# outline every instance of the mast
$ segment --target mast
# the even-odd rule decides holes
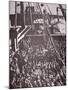
[[[21,10],[21,25],[23,30],[25,28],[25,24],[24,13],[24,3],[22,2],[20,2]]]

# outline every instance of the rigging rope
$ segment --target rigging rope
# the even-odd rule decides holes
[[[47,29],[46,29],[50,38],[52,44],[54,48],[58,58],[62,63],[64,66],[64,63],[61,57],[60,56],[59,52],[57,50],[54,42],[52,36],[51,38],[50,31]],[[44,31],[45,29],[45,20],[44,16],[45,18],[45,14],[43,17],[44,23]],[[48,25],[47,27],[49,28]]]

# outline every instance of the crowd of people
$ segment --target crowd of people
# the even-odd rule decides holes
[[[60,54],[63,58],[61,59],[63,60],[65,64],[62,63],[63,62],[59,60],[56,53],[55,53],[54,49],[45,49],[45,47],[42,43],[39,45],[33,45],[31,44],[32,40],[31,42],[30,38],[26,39],[24,39],[20,42],[18,51],[15,52],[10,49],[10,56],[9,54],[10,61],[10,65],[9,63],[10,69],[9,68],[10,76],[10,88],[25,88],[38,87],[42,87],[55,86],[66,85],[66,74],[65,67],[66,69],[65,63],[66,64],[65,62],[65,58],[64,58],[66,54],[64,53],[66,52],[65,49],[65,45],[64,41],[63,41],[59,43],[59,41],[57,40],[55,40],[56,45],[58,50]],[[62,44],[63,42],[63,46]]]

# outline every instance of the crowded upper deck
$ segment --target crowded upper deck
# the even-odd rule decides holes
[[[10,70],[9,68],[10,78],[9,80],[10,84],[10,88],[27,88],[40,87],[57,86],[61,86],[66,85],[66,28],[65,30],[66,22],[66,18],[65,5],[59,4],[49,4],[41,3],[21,2],[17,2],[19,1],[14,2],[10,1],[10,11],[9,15],[10,25],[9,31],[10,35],[9,40],[9,64]],[[12,10],[12,5],[14,6]]]

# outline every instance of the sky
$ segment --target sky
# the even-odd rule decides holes
[[[58,4],[48,4],[44,3],[44,6],[40,9],[46,8],[47,12],[50,13],[49,10],[49,8],[52,14],[56,14],[56,7],[60,7],[59,6]],[[9,10],[10,8],[9,13],[11,14],[15,14],[15,2],[14,1],[10,1],[9,4]],[[38,8],[36,7],[37,3],[31,3],[32,6],[35,6],[35,9]],[[20,12],[20,8],[19,5],[17,9],[18,13]],[[28,4],[29,3],[25,2],[24,6],[25,8]],[[59,10],[59,14],[62,15],[61,10]],[[64,9],[66,6],[67,5],[63,5]],[[16,2],[19,3],[21,2]],[[39,5],[41,4],[40,2]],[[41,6],[40,5],[40,7],[41,7]]]

